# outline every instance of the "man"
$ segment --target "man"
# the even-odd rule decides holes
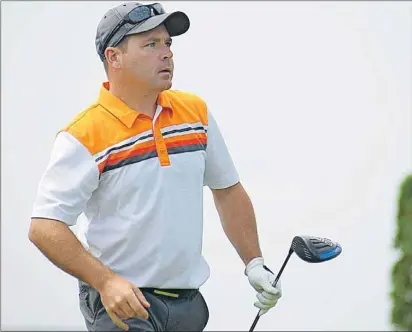
[[[203,100],[193,94],[171,90],[173,73],[172,37],[184,34],[189,28],[189,18],[182,12],[166,13],[160,4],[146,5],[128,1],[111,9],[105,14],[97,28],[96,47],[107,73],[108,81],[103,83],[98,99],[58,133],[54,143],[51,159],[41,180],[33,210],[29,238],[49,260],[61,269],[79,280],[80,307],[88,330],[183,331],[204,330],[209,318],[208,307],[199,289],[209,277],[209,268],[201,252],[202,244],[203,186],[210,187],[225,232],[246,266],[244,272],[257,293],[258,300],[255,304],[263,314],[276,304],[281,295],[280,283],[276,288],[271,286],[275,276],[265,267],[259,246],[254,213],[249,197],[243,188],[224,141],[212,114]],[[80,234],[87,240],[82,242],[69,230],[82,212],[87,217],[87,228]]]

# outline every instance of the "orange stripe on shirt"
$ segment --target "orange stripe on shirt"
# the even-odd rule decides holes
[[[193,133],[189,134],[182,134],[170,137],[165,137],[165,142],[168,143],[168,142],[172,143],[177,141],[188,140],[195,140],[193,139],[206,140],[207,138],[207,137],[205,133]]]
[[[207,139],[205,138],[197,138],[193,139],[183,139],[171,142],[166,142],[166,145],[168,149],[171,148],[181,146],[196,144],[201,144],[205,145],[207,141]]]
[[[115,155],[111,155],[107,160],[100,163],[99,168],[100,173],[104,172],[105,168],[113,169],[118,167],[125,166],[134,162],[138,162],[143,161],[150,158],[150,152],[156,151],[156,146],[152,141],[152,145],[143,148],[139,146],[133,148],[122,152]],[[203,138],[181,139],[166,143],[167,150],[173,150],[172,154],[173,153],[180,153],[189,151],[193,151],[204,150],[206,147],[207,140],[205,137]],[[190,149],[186,151],[185,147],[189,147]],[[135,159],[139,156],[143,157]]]
[[[140,144],[128,150],[117,153],[112,154],[106,159],[108,160],[101,162],[107,164],[105,165],[110,165],[118,162],[122,160],[142,154],[152,151],[157,149],[156,148],[155,144],[152,140],[151,142],[144,142],[148,144]]]
[[[146,153],[155,149],[155,144],[153,140],[150,141],[139,143],[129,149],[123,151],[117,152],[112,153],[107,159],[98,164],[100,172],[104,166],[100,166],[102,163],[109,164],[115,163],[121,160],[141,154]],[[166,137],[165,142],[167,147],[172,147],[176,146],[185,145],[185,142],[190,142],[187,144],[206,144],[207,139],[206,134],[202,133],[196,133],[192,134],[177,135],[172,137]],[[149,148],[149,150],[146,149]]]

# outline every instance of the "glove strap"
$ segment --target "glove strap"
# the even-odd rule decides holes
[[[275,274],[265,265],[263,265],[263,268],[273,274]]]

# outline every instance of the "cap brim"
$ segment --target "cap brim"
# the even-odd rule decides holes
[[[152,30],[162,24],[164,24],[168,32],[171,37],[181,35],[188,31],[190,25],[190,21],[188,17],[185,13],[178,11],[169,13],[154,16],[137,25],[129,31],[126,35],[129,35],[141,33]]]

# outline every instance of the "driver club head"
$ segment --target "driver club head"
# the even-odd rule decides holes
[[[289,252],[278,273],[275,280],[272,285],[275,286],[284,270],[286,265],[290,258],[294,251],[298,257],[307,262],[312,263],[319,263],[327,261],[335,258],[341,254],[342,250],[341,245],[336,242],[330,240],[330,239],[312,236],[295,236],[292,241],[291,248],[290,246]],[[253,332],[256,325],[261,316],[261,310],[259,310],[251,327],[248,332]]]
[[[341,254],[342,248],[340,244],[331,240],[330,239],[312,236],[295,236],[292,242],[291,249],[295,252],[298,257],[307,262],[312,263],[319,263],[323,262],[328,261],[335,258]]]

